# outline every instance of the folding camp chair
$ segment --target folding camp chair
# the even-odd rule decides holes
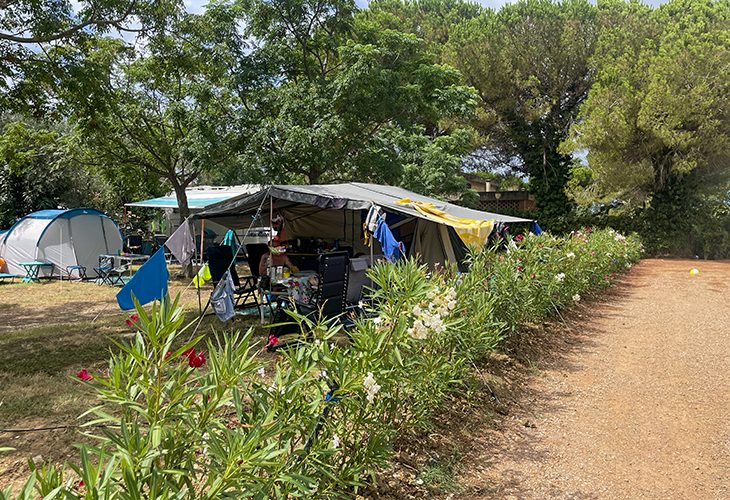
[[[303,315],[315,319],[320,313],[323,318],[341,317],[346,311],[346,304],[349,270],[349,256],[347,252],[335,252],[320,255],[317,259],[316,265],[317,287],[314,300],[310,303],[291,301],[298,312]],[[288,324],[281,324],[275,328],[272,334],[277,339],[284,335],[300,333],[298,325]],[[283,308],[277,311],[276,323],[281,323],[287,320],[286,314]],[[286,344],[279,343],[268,345],[269,350],[274,350]]]
[[[141,235],[129,235],[126,240],[126,251],[132,253],[141,253],[142,249],[142,242],[143,240]]]
[[[257,285],[255,276],[247,276],[240,279],[233,261],[234,253],[233,247],[226,245],[220,245],[218,246],[212,246],[207,249],[205,255],[211,273],[211,277],[214,287],[222,279],[226,271],[230,270],[235,289],[234,290],[235,298],[234,303],[234,307],[240,309],[247,309],[254,306],[259,308],[259,302],[256,296]]]
[[[110,270],[107,275],[107,281],[111,286],[118,285],[124,285],[128,279],[125,280],[125,275],[129,270],[130,266],[129,262],[121,265]]]
[[[172,255],[169,249],[165,245],[168,238],[166,234],[155,234],[154,239],[155,245],[159,248],[164,248],[164,252],[166,263],[170,264],[172,259]]]
[[[103,284],[112,284],[111,279],[109,275],[114,268],[114,262],[113,258],[109,257],[100,257],[99,266],[93,268],[97,276],[96,280],[98,285],[100,286]]]

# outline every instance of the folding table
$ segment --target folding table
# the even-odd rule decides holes
[[[51,275],[53,270],[53,264],[48,262],[41,262],[33,261],[35,262],[17,263],[25,268],[26,274],[22,281],[27,282],[35,281],[40,283],[39,272],[41,267],[51,267]]]

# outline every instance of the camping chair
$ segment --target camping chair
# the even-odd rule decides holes
[[[97,276],[96,280],[98,285],[100,286],[105,283],[108,284],[112,284],[111,279],[109,275],[114,268],[114,259],[110,257],[101,257],[99,261],[99,266],[93,268]]]
[[[203,256],[206,255],[207,249],[213,246],[214,240],[216,236],[215,234],[209,234],[207,233],[203,235],[203,245],[201,257],[201,260],[203,260]],[[195,245],[196,257],[201,250],[201,235],[197,234],[199,235],[195,235]]]
[[[235,265],[231,265],[233,259],[234,251],[232,247],[228,245],[210,246],[206,251],[205,256],[210,269],[212,282],[215,287],[225,274],[226,271],[230,269],[232,280],[235,288],[234,291],[235,296],[234,303],[234,308],[246,309],[254,306],[259,308],[259,302],[255,293],[257,289],[256,280],[255,276],[247,276],[239,279]]]
[[[137,254],[141,253],[142,249],[142,242],[143,240],[141,235],[131,235],[127,237],[126,243],[126,247],[128,252]]]
[[[154,234],[154,241],[158,248],[164,248],[165,261],[169,264],[171,263],[172,255],[169,249],[165,245],[168,238],[166,234]]]
[[[124,285],[129,279],[125,280],[125,274],[129,271],[130,265],[128,262],[117,267],[112,268],[107,275],[107,283],[113,286],[116,285]]]
[[[318,282],[314,301],[309,304],[292,301],[293,305],[300,314],[315,319],[320,313],[323,318],[332,318],[342,316],[346,311],[346,299],[348,286],[349,266],[349,256],[347,252],[334,252],[332,253],[322,254],[317,258],[316,271]],[[282,324],[275,328],[273,334],[277,339],[284,335],[300,332],[298,325]],[[278,310],[276,319],[279,324],[286,320],[284,309]],[[287,344],[269,344],[270,351]]]

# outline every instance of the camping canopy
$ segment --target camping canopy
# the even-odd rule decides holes
[[[0,255],[6,260],[7,272],[23,276],[26,270],[17,263],[38,261],[53,263],[56,271],[74,265],[87,267],[87,275],[93,276],[93,268],[98,265],[99,255],[115,253],[122,249],[122,237],[118,226],[107,214],[91,208],[79,208],[68,210],[44,210],[27,215],[15,223],[0,239]]]
[[[421,259],[432,266],[438,263],[461,261],[466,253],[465,246],[452,226],[445,221],[438,222],[412,204],[397,203],[406,199],[412,202],[431,203],[438,210],[454,218],[481,221],[495,220],[506,223],[531,222],[531,220],[475,210],[417,194],[398,187],[359,183],[328,185],[274,185],[248,196],[244,195],[213,205],[191,217],[195,219],[209,219],[231,229],[245,229],[269,224],[270,215],[281,215],[284,220],[283,237],[287,239],[316,238],[339,241],[339,246],[351,246],[355,253],[368,251],[364,244],[362,225],[367,212],[374,203],[386,212],[386,221],[396,238],[405,242],[408,255],[420,255]]]

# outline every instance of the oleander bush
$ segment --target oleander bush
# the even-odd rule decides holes
[[[81,465],[35,467],[31,462],[32,477],[14,497],[11,491],[0,492],[0,498],[170,499],[175,498],[348,498],[374,478],[375,471],[387,462],[395,439],[417,427],[429,427],[431,412],[441,404],[448,393],[466,390],[473,383],[471,367],[500,346],[500,342],[524,324],[550,315],[579,301],[581,294],[606,287],[623,270],[639,260],[643,248],[634,236],[626,237],[612,230],[584,230],[559,239],[546,234],[515,238],[505,253],[495,248],[470,249],[467,274],[453,266],[429,269],[413,260],[379,264],[369,273],[374,284],[367,312],[347,331],[349,342],[342,342],[342,324],[290,313],[308,335],[283,350],[277,361],[262,361],[262,347],[251,342],[252,331],[210,340],[202,347],[202,338],[191,338],[175,349],[186,336],[182,309],[168,297],[148,310],[140,307],[129,322],[137,332],[133,342],[121,344],[103,373],[80,372],[79,377],[104,403],[87,411],[87,432],[98,439],[97,446],[80,445]]]

